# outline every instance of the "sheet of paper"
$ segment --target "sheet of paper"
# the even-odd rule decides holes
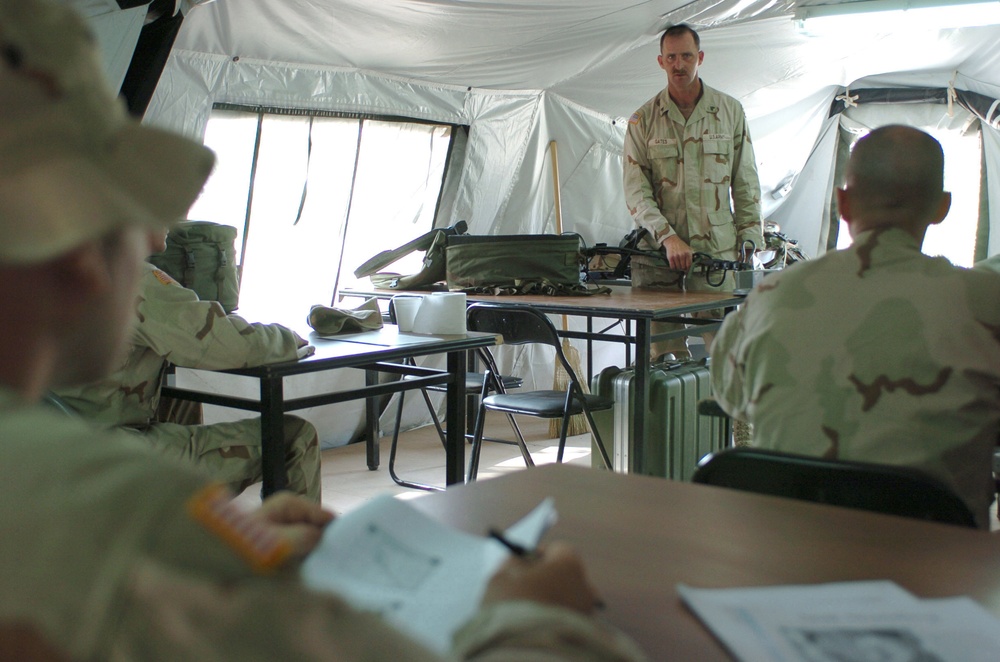
[[[873,581],[736,589],[699,589],[679,584],[678,590],[686,603],[740,662],[863,662],[878,660],[916,662],[982,662],[1000,660],[1000,621],[968,597],[921,601],[890,581]]]
[[[337,518],[327,529],[321,542],[302,566],[302,580],[312,588],[336,593],[361,609],[375,611],[433,649],[443,653],[450,648],[452,634],[475,613],[489,579],[509,554],[501,544],[489,538],[470,535],[436,521],[403,501],[385,494]],[[510,538],[525,546],[534,547],[555,518],[554,502],[548,498],[527,516],[505,532]]]

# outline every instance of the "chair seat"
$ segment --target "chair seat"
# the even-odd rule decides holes
[[[477,395],[481,392],[486,373],[470,372],[466,374],[465,390]],[[505,389],[513,389],[520,388],[523,383],[523,379],[515,376],[501,376],[501,380]],[[446,385],[427,386],[425,390],[442,391],[446,390]],[[413,380],[419,378],[417,375],[404,375],[403,380]]]
[[[543,418],[563,418],[566,395],[565,391],[553,390],[541,390],[522,393],[494,394],[486,397],[483,401],[483,406],[488,409],[514,414],[528,415]],[[599,411],[613,408],[614,403],[613,399],[593,394],[584,394],[583,398],[590,411]],[[572,416],[583,412],[583,407],[578,395],[571,401],[569,409]]]

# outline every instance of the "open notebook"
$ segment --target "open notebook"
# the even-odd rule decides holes
[[[1000,659],[1000,621],[968,597],[919,599],[891,581],[859,581],[806,585],[705,589],[679,585],[678,590],[683,600],[740,662],[995,662]]]
[[[432,649],[443,653],[449,649],[453,633],[475,613],[489,579],[510,553],[494,539],[467,534],[431,518],[404,501],[383,495],[337,518],[327,529],[320,544],[302,566],[302,580],[313,589],[334,592],[360,609],[375,611]],[[555,522],[556,513],[552,499],[547,499],[504,533],[508,539],[528,548],[535,548],[544,532]]]

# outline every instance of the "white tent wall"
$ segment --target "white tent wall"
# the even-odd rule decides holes
[[[1000,123],[990,126],[983,125],[983,142],[984,160],[986,164],[986,180],[988,189],[989,211],[989,226],[991,231],[988,238],[987,256],[1000,255]]]
[[[549,141],[557,140],[561,168],[569,167],[571,185],[563,198],[564,231],[580,231],[588,242],[621,238],[630,224],[621,191],[621,134],[612,120],[543,93],[468,89],[402,81],[394,77],[353,71],[289,67],[277,64],[173,50],[146,113],[147,122],[200,138],[214,103],[374,113],[469,125],[470,131],[451,208],[439,211],[438,225],[449,225],[459,220],[468,221],[471,232],[481,234],[554,232],[554,200]],[[350,404],[309,411],[306,416],[318,426],[326,446],[348,441],[359,429],[357,419],[364,411]],[[551,357],[522,356],[520,351],[507,362],[527,360],[539,367],[538,387],[551,380]],[[403,427],[428,423],[427,413],[415,404],[407,407]],[[234,388],[222,378],[199,374],[198,388]],[[246,415],[212,408],[206,411],[207,421],[228,420]],[[305,386],[327,386],[331,376],[317,375],[303,381]],[[181,370],[178,381],[189,384],[194,377]],[[604,195],[595,198],[594,181],[605,187]],[[392,403],[382,423],[391,426]],[[600,200],[603,206],[596,209],[593,200]],[[336,380],[351,378],[336,374]]]

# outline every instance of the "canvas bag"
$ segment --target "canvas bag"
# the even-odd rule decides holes
[[[588,288],[581,284],[581,269],[586,264],[578,234],[542,235],[461,235],[448,238],[446,253],[446,277],[449,290],[473,293],[506,294],[591,294],[608,290],[604,288]]]
[[[147,258],[150,262],[186,287],[195,291],[201,300],[213,300],[219,302],[227,313],[232,313],[238,307],[239,289],[239,280],[235,257],[236,228],[207,221],[186,221],[172,228],[166,238],[166,249]]]

